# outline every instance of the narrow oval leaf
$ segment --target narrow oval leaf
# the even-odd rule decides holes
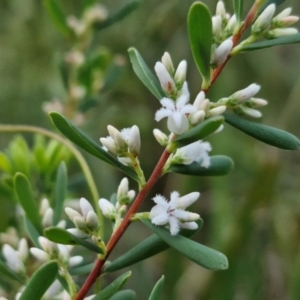
[[[195,2],[191,7],[188,14],[188,28],[190,44],[193,56],[196,64],[201,75],[203,79],[202,88],[208,88],[210,84],[210,62],[211,58],[212,34],[212,24],[211,15],[209,10],[206,5],[200,2]]]
[[[206,137],[216,131],[221,125],[224,121],[224,117],[220,116],[216,116],[210,118],[199,124],[193,128],[179,136],[174,139],[172,143],[176,148],[182,147],[192,143],[200,140]]]
[[[66,19],[66,17],[55,0],[44,0],[44,4],[47,10],[52,21],[57,28],[64,36],[69,37],[72,33],[70,28],[67,24]]]
[[[300,147],[300,142],[298,138],[291,134],[285,131],[272,127],[257,123],[246,120],[238,117],[234,115],[225,114],[225,119],[227,123],[249,135],[256,139],[261,141],[272,146],[282,149],[289,150],[298,150]]]
[[[128,176],[137,181],[138,181],[137,175],[133,170],[126,166],[121,163],[115,158],[106,151],[99,145],[91,139],[84,133],[67,119],[62,115],[56,112],[52,112],[48,115],[50,115],[52,121],[57,128],[62,133],[71,141],[92,155],[108,163],[117,168],[123,172]]]
[[[143,83],[155,97],[159,100],[166,96],[165,95],[160,84],[158,80],[151,71],[139,53],[135,48],[129,48],[128,51],[133,68],[133,69],[135,73]]]
[[[124,290],[117,292],[115,295],[110,298],[110,300],[132,300],[136,299],[136,293],[134,291],[130,290]]]
[[[33,243],[37,248],[41,248],[40,244],[38,239],[40,235],[39,233],[28,218],[25,215],[24,217],[24,221],[25,227],[30,238]]]
[[[4,262],[0,260],[0,270],[1,278],[6,277],[7,277],[13,280],[17,281],[22,284],[26,284],[25,283],[24,279],[23,279],[8,267]]]
[[[165,250],[167,250],[170,246],[166,243],[159,237],[155,234],[149,237],[138,244],[109,264],[105,266],[104,272],[111,272],[122,269],[122,268],[130,266],[140,261],[144,260],[157,254]],[[201,228],[204,220],[200,219],[196,221],[198,225],[198,229],[194,230],[180,230],[180,234],[184,236],[189,237],[196,233]]]
[[[131,273],[133,272],[129,271],[120,276],[110,284],[106,287],[99,293],[94,297],[93,296],[92,300],[105,300],[109,299],[119,291],[123,286],[131,275]]]
[[[239,24],[242,20],[243,6],[243,0],[233,0],[234,11],[238,22]]]
[[[125,6],[102,22],[96,23],[94,27],[99,30],[106,28],[124,19],[139,7],[142,1],[140,0],[135,0],[137,1],[133,1],[125,5]]]
[[[163,275],[158,281],[154,287],[149,298],[149,300],[159,300],[161,295],[165,277]]]
[[[266,1],[266,3],[261,7],[260,11],[262,11],[269,5],[273,3],[278,7],[280,5],[286,1],[284,0],[270,0]]]
[[[142,222],[170,246],[178,251],[183,254],[191,260],[197,264],[207,269],[214,270],[224,270],[228,268],[228,261],[225,255],[215,250],[198,243],[178,234],[172,237],[167,229],[157,226],[153,225],[150,220],[146,219],[141,219]]]
[[[32,276],[30,280],[27,284],[19,299],[20,300],[40,300],[44,294],[56,278],[56,277],[58,273],[58,266],[56,262],[55,261],[51,261],[39,268]]]
[[[83,239],[80,238],[61,228],[55,227],[49,227],[44,230],[44,235],[50,240],[56,243],[67,245],[80,245],[94,252],[101,254],[103,254],[103,250],[95,244],[87,240]]]
[[[55,225],[60,221],[63,210],[64,201],[66,196],[67,188],[67,171],[66,166],[64,162],[61,162],[58,169],[56,178],[55,191],[54,203],[53,208],[54,206],[53,224]]]
[[[241,52],[244,52],[257,50],[265,48],[274,47],[274,46],[283,45],[289,44],[300,43],[300,33],[298,33],[293,35],[287,36],[279,37],[275,39],[270,40],[266,40],[259,42],[254,43],[244,46],[241,48]]]
[[[187,165],[181,164],[177,164],[171,165],[167,171],[167,172],[171,172],[188,175],[199,176],[220,176],[228,174],[233,168],[234,164],[231,158],[221,155],[217,155],[215,156],[211,156],[210,159],[210,166],[207,168],[201,166],[201,161],[197,161],[193,162],[192,163]]]
[[[39,233],[42,234],[41,218],[40,218],[38,206],[36,201],[34,198],[30,183],[26,176],[20,173],[17,173],[14,178],[14,188],[18,199],[28,218]]]

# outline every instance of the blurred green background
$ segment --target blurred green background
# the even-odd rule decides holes
[[[171,174],[160,180],[152,194],[161,193],[167,196],[174,189],[178,190],[182,195],[194,191],[201,191],[201,199],[192,207],[205,219],[203,228],[195,238],[202,243],[223,252],[228,257],[230,266],[227,271],[215,272],[205,270],[171,250],[134,266],[132,278],[127,282],[127,287],[136,290],[139,299],[147,299],[153,286],[163,273],[166,277],[163,299],[208,300],[272,300],[300,300],[300,153],[274,149],[261,143],[227,125],[221,134],[210,138],[214,154],[229,155],[235,161],[235,168],[228,176],[216,178],[196,178]],[[142,139],[141,163],[148,177],[162,151],[152,135],[152,128],[165,128],[165,121],[158,124],[154,121],[154,113],[159,108],[159,104],[133,73],[126,51],[131,45],[138,49],[150,67],[154,65],[166,50],[170,53],[176,65],[182,58],[188,61],[188,77],[189,88],[193,99],[201,87],[200,76],[194,64],[189,47],[186,24],[186,15],[193,0],[144,0],[138,9],[122,21],[102,31],[96,33],[92,47],[105,46],[113,53],[123,55],[127,62],[115,86],[103,95],[100,104],[87,113],[87,121],[82,128],[95,140],[106,135],[106,125],[111,124],[121,129],[136,124],[140,127]],[[37,0],[0,0],[0,116],[2,124],[31,124],[54,130],[48,117],[41,109],[43,103],[54,98],[64,98],[65,93],[58,69],[58,59],[70,46],[53,25],[41,2]],[[230,61],[208,95],[211,100],[218,100],[254,82],[263,85],[259,97],[267,99],[270,105],[262,109],[263,123],[286,130],[300,137],[300,44],[241,54]],[[115,191],[123,174],[84,153],[91,168],[101,195],[107,198]],[[116,256],[150,233],[139,224],[132,224],[111,258]],[[11,208],[6,197],[0,194],[1,212],[1,232],[9,225],[12,213],[5,211]],[[76,15],[80,11],[83,0],[65,0],[60,2],[65,12]],[[101,1],[112,13],[129,1],[108,1]],[[292,5],[294,14],[300,14],[300,1],[288,0],[279,10]],[[1,151],[11,142],[12,135],[1,133],[0,138]],[[83,183],[73,192],[78,196],[90,197],[88,190]],[[74,161],[69,172],[74,181],[80,170]],[[204,1],[213,11],[217,1]],[[152,204],[149,197],[142,210],[150,209]],[[231,1],[225,1],[228,11],[232,12]],[[32,135],[25,135],[28,143],[32,144]],[[105,280],[109,281],[117,275],[109,274]],[[244,1],[247,9],[253,1]]]

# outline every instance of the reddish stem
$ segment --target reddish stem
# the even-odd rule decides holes
[[[143,201],[149,193],[155,184],[162,174],[162,170],[167,160],[170,155],[170,153],[165,150],[162,155],[151,175],[145,187],[140,191],[132,205],[128,211],[122,222],[110,239],[107,244],[107,253],[105,258],[97,260],[93,269],[86,280],[84,284],[74,299],[75,300],[83,300],[92,286],[100,275],[102,271],[105,262],[116,245],[130,224],[131,222],[131,218],[138,210]]]

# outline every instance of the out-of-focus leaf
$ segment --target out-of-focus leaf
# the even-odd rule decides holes
[[[24,217],[24,221],[25,227],[29,236],[31,240],[37,248],[41,248],[40,244],[38,239],[40,235],[39,233],[28,218],[25,215]]]
[[[54,281],[55,280],[58,273],[58,266],[56,262],[55,261],[51,261],[46,264],[40,267],[32,276],[26,286],[19,299],[20,300],[40,300],[44,294],[50,286]]]
[[[280,5],[286,1],[284,0],[267,0],[265,4],[261,7],[260,11],[262,12],[267,6],[273,3],[278,7]]]
[[[53,242],[66,245],[80,245],[94,252],[98,253],[103,254],[103,253],[102,249],[93,243],[88,241],[80,238],[61,228],[55,227],[49,227],[44,230],[44,234],[47,238]]]
[[[243,0],[233,0],[234,11],[237,19],[238,23],[240,23],[242,19],[243,7]]]
[[[149,300],[159,300],[162,292],[162,290],[164,283],[164,278],[166,277],[162,276],[155,285],[153,289],[149,298]]]
[[[37,203],[35,199],[34,198],[30,183],[26,176],[18,172],[14,178],[14,186],[17,197],[28,218],[39,233],[42,234],[41,218],[39,214],[39,211]]]
[[[216,131],[221,125],[224,121],[224,118],[221,116],[215,116],[208,119],[186,132],[176,137],[172,142],[173,145],[177,148],[185,146],[192,143],[200,140],[206,137]]]
[[[53,224],[57,224],[60,220],[63,209],[64,201],[66,196],[67,188],[67,171],[66,166],[64,162],[61,162],[61,163],[58,169],[57,174],[55,188],[55,192],[54,203],[53,208],[54,206]]]
[[[300,33],[298,33],[293,35],[276,38],[277,39],[267,40],[263,41],[254,43],[244,46],[241,48],[241,52],[243,52],[252,51],[275,46],[289,44],[300,43]]]
[[[275,147],[287,150],[298,150],[300,147],[300,142],[298,138],[291,134],[285,131],[272,127],[257,123],[246,120],[238,117],[232,114],[225,114],[225,119],[227,123],[249,135],[258,140]]]
[[[0,152],[0,170],[4,172],[9,173],[11,172],[11,164],[7,156],[2,152]]]
[[[106,151],[99,145],[92,140],[84,133],[62,115],[56,112],[51,112],[50,116],[54,124],[68,139],[92,155],[112,165],[117,168],[123,172],[128,176],[135,180],[138,180],[136,173],[130,168],[124,165]]]
[[[159,100],[166,96],[165,95],[159,82],[157,79],[150,70],[149,68],[138,51],[134,48],[129,48],[128,51],[130,58],[134,71],[139,78],[143,83],[155,97]]]
[[[127,4],[122,8],[114,14],[110,16],[105,20],[102,22],[97,23],[95,24],[95,28],[100,30],[110,26],[124,19],[125,18],[135,10],[138,8],[142,1],[140,0],[136,0]]]
[[[202,88],[208,88],[210,84],[210,61],[211,57],[212,33],[212,24],[211,15],[209,10],[206,5],[200,2],[194,2],[191,7],[188,14],[188,28],[190,44],[193,56],[196,64],[201,75],[203,79]]]
[[[136,299],[136,293],[132,290],[123,290],[118,292],[109,299],[111,300],[132,300]]]
[[[18,275],[9,268],[4,262],[0,260],[0,273],[2,278],[3,276],[11,279],[17,281],[22,284],[25,284],[25,281]]]
[[[56,0],[44,0],[44,4],[47,10],[52,21],[57,28],[64,36],[69,37],[71,34],[72,33],[70,28],[68,26],[66,21],[66,17],[60,8]]]
[[[184,255],[197,264],[207,269],[214,270],[224,270],[228,268],[228,261],[225,255],[213,249],[207,247],[203,245],[189,239],[179,234],[172,236],[170,235],[169,231],[164,228],[152,224],[150,220],[142,219],[141,220],[143,223],[163,240],[171,247],[175,249]]]
[[[109,264],[105,266],[104,272],[112,272],[129,266],[153,256],[163,251],[168,249],[170,246],[166,243],[158,236],[155,234],[149,237],[138,244]],[[180,230],[180,234],[184,236],[189,237],[196,233],[203,225],[203,219],[197,220],[198,228],[195,230]]]
[[[177,164],[171,165],[167,171],[168,172],[173,172],[181,174],[197,176],[220,176],[228,174],[233,168],[234,164],[231,158],[221,155],[217,155],[215,156],[211,156],[210,159],[210,166],[207,168],[201,166],[201,161],[195,161],[190,164],[187,165],[183,164]]]
[[[106,300],[111,299],[111,297],[117,293],[122,287],[126,282],[131,275],[131,271],[129,271],[120,276],[110,284],[106,287],[91,300]]]

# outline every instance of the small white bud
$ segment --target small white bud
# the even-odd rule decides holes
[[[138,156],[140,152],[141,144],[140,134],[139,129],[135,124],[131,129],[128,143],[129,152],[133,154],[134,156]]]
[[[24,262],[27,260],[29,252],[28,246],[27,242],[25,238],[22,238],[19,243],[18,248],[18,254],[21,260]]]
[[[269,103],[265,100],[260,98],[251,98],[248,102],[247,100],[247,105],[249,101],[250,103],[251,106],[249,107],[262,107],[267,105]]]
[[[83,231],[86,229],[86,223],[85,219],[81,216],[76,216],[73,220],[73,222],[77,228]]]
[[[166,68],[161,62],[157,62],[155,65],[155,71],[162,87],[165,92],[170,95],[171,94],[173,94],[176,90],[175,84],[169,73]]]
[[[246,115],[250,117],[256,118],[260,118],[262,115],[263,114],[259,111],[252,108],[250,108],[245,106],[241,106],[237,109],[237,113],[239,114],[243,114]]]
[[[57,244],[52,242],[44,237],[42,236],[41,235],[38,239],[40,244],[45,251],[46,252],[50,255],[53,256],[57,256],[59,251],[58,248]]]
[[[293,35],[298,33],[298,30],[295,28],[277,28],[272,30],[271,30],[267,32],[264,36],[268,39],[277,38],[279,37]]]
[[[128,157],[117,157],[120,162],[125,165],[130,167],[134,165],[133,164],[132,160]]]
[[[104,147],[110,152],[114,154],[116,154],[118,150],[117,146],[112,138],[100,138],[100,142],[102,143],[103,147]]]
[[[116,132],[115,133],[114,139],[117,146],[118,147],[118,151],[125,152],[129,151],[128,150],[128,145],[126,140],[123,136],[123,135],[118,131]]]
[[[163,133],[163,132],[158,129],[154,129],[153,132],[154,136],[160,145],[165,146],[167,146],[168,142],[168,138],[166,134]]]
[[[59,255],[58,257],[61,262],[65,265],[67,266],[68,265],[70,256],[69,253],[67,246],[59,244],[58,246],[59,250]]]
[[[83,239],[85,239],[90,237],[90,235],[82,231],[77,228],[70,228],[66,230],[71,233],[71,234]]]
[[[131,203],[134,199],[136,194],[134,190],[129,190],[128,194],[127,192],[127,196],[129,199]]]
[[[47,198],[44,198],[41,200],[39,213],[43,216],[44,215],[46,211],[50,206],[49,202]]]
[[[80,213],[73,209],[69,207],[66,207],[65,210],[65,212],[71,221],[73,221],[75,217],[79,217],[77,216],[81,217]]]
[[[251,84],[247,87],[243,89],[238,91],[235,93],[230,97],[232,100],[236,100],[239,103],[245,102],[247,99],[251,98],[259,92],[260,88],[261,87],[257,84],[253,83],[254,84]]]
[[[49,254],[42,250],[34,247],[30,248],[30,253],[34,256],[39,260],[43,262],[47,262],[51,259],[50,258]]]
[[[224,129],[224,125],[222,124],[218,127],[219,128],[212,133],[212,134],[216,134],[220,132]]]
[[[87,216],[86,220],[86,224],[89,230],[93,231],[97,231],[99,228],[99,223],[97,214],[93,211],[90,211]]]
[[[83,262],[83,257],[81,256],[74,256],[70,257],[68,266],[71,268],[77,266]]]
[[[122,179],[119,185],[117,193],[117,198],[119,202],[123,197],[127,197],[127,195],[129,188],[129,183],[127,178],[126,177]]]
[[[236,16],[234,13],[231,18],[229,20],[225,28],[225,31],[231,34],[234,33],[235,29],[237,25],[237,21]]]
[[[174,72],[174,68],[172,60],[170,54],[167,52],[166,51],[162,57],[162,63],[170,74],[173,74]]]
[[[53,222],[53,210],[50,206],[46,211],[42,219],[42,223],[43,227],[47,227],[52,226]]]
[[[270,24],[272,18],[275,12],[276,7],[275,4],[271,4],[266,7],[266,8],[259,16],[256,20],[252,27],[252,33],[257,34],[255,33],[260,33],[266,29]]]
[[[107,200],[103,198],[101,198],[98,203],[99,203],[99,206],[102,212],[105,217],[112,218],[116,213],[116,209],[114,205],[110,202]]]
[[[219,46],[214,52],[212,56],[212,64],[218,66],[219,66],[225,62],[228,56],[229,55],[233,45],[231,38],[229,38],[220,44]]]
[[[79,67],[83,65],[85,58],[83,53],[79,51],[71,51],[67,53],[65,57],[65,61],[69,64],[74,66]]]
[[[58,222],[56,226],[56,227],[64,229],[66,228],[66,221],[64,220],[62,220]]]
[[[99,22],[104,21],[107,17],[108,13],[106,9],[103,5],[99,4],[97,4],[89,8],[85,11],[84,17],[85,21],[89,24],[91,24],[95,22]]]
[[[90,211],[94,211],[93,207],[92,206],[89,202],[89,201],[82,197],[81,199],[80,197],[80,206],[82,213],[82,214],[85,219]]]
[[[219,106],[214,108],[210,110],[209,110],[208,114],[210,115],[208,116],[217,116],[221,115],[225,112],[227,107],[225,106]]]
[[[77,100],[81,100],[86,94],[86,89],[82,86],[72,86],[70,89],[70,95],[73,99]]]
[[[194,108],[195,106],[197,110],[200,110],[200,107],[202,103],[205,99],[205,94],[202,90],[200,93],[199,92],[193,104]]]
[[[9,245],[8,244],[4,244],[2,248],[2,253],[10,269],[17,273],[23,273],[25,272],[25,268],[23,263],[16,251]]]
[[[183,209],[185,209],[192,204],[200,197],[200,193],[198,192],[193,192],[179,198],[177,202],[177,208],[185,210]]]
[[[278,26],[283,27],[287,27],[292,25],[299,21],[299,17],[297,16],[289,16],[287,17],[282,19],[276,23]]]
[[[175,79],[176,84],[181,85],[183,84],[186,78],[187,66],[187,62],[184,60],[179,63],[178,67],[174,76],[174,81]]]
[[[278,21],[288,16],[290,16],[291,12],[292,12],[292,8],[290,7],[283,10],[283,11],[273,18],[273,21]]]
[[[67,24],[74,32],[77,36],[82,36],[84,34],[87,29],[86,24],[77,19],[75,16],[68,16],[67,19]]]
[[[200,215],[196,213],[189,212],[184,220],[185,222],[189,222],[198,220],[200,217]]]
[[[217,15],[219,16],[213,16],[212,19],[212,31],[214,36],[218,36],[220,34],[222,27],[222,20],[221,16]]]
[[[108,125],[107,128],[108,131],[110,136],[114,139],[115,139],[115,135],[118,131],[120,133],[118,129],[117,129],[113,126],[112,125]]]
[[[225,7],[223,1],[218,1],[216,8],[216,15],[219,16],[224,17],[226,13]]]
[[[204,111],[205,113],[208,112],[210,105],[210,101],[207,99],[206,99],[203,101],[202,102],[199,107],[199,109]]]
[[[203,110],[200,110],[198,111],[190,117],[190,121],[192,125],[195,125],[203,121],[205,117],[206,114],[205,113]]]

